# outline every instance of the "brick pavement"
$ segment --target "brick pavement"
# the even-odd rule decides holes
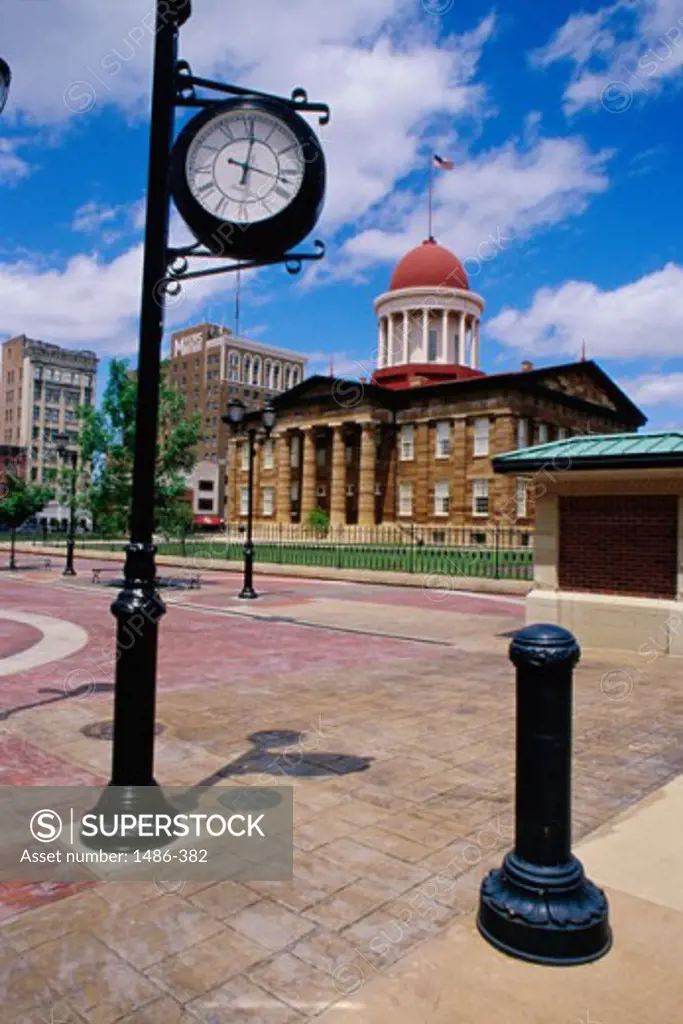
[[[506,652],[509,633],[523,621],[521,603],[452,594],[437,601],[422,592],[262,577],[263,601],[246,607],[234,599],[236,579],[216,572],[199,592],[172,594],[163,624],[159,675],[157,777],[161,784],[191,786],[200,782],[292,784],[295,796],[295,866],[292,882],[168,885],[111,882],[79,886],[7,886],[0,889],[2,929],[0,984],[4,1021],[135,1022],[260,1022],[288,1024],[312,1019],[397,962],[474,907],[480,878],[510,844],[512,832],[514,686]],[[90,642],[70,657],[0,679],[0,709],[10,713],[0,724],[0,780],[19,784],[101,782],[108,777],[110,744],[82,732],[111,717],[111,692],[105,692],[113,677],[112,590],[90,585],[88,572],[66,585],[59,575],[27,574],[22,578],[0,580],[0,606],[62,618],[87,628]],[[683,702],[676,663],[662,659],[624,675],[624,662],[589,651],[576,673],[574,823],[578,838],[680,772],[683,761]],[[249,737],[262,730],[286,730],[304,734],[296,750],[321,774],[283,779]],[[369,759],[366,771],[339,773],[349,762],[323,754]],[[30,645],[36,638],[23,633],[17,643]]]

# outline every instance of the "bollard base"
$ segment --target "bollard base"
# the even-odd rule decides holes
[[[501,951],[516,958],[536,963],[561,966],[588,963],[601,957],[609,951],[612,941],[607,898],[604,893],[586,878],[580,861],[572,855],[565,864],[549,867],[530,864],[511,851],[505,856],[502,868],[491,871],[482,882],[477,927],[484,938]]]

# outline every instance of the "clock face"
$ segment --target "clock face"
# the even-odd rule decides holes
[[[191,195],[207,212],[220,220],[244,225],[253,224],[272,218],[287,208],[298,194],[304,181],[305,161],[302,148],[294,133],[282,120],[267,111],[248,109],[222,112],[207,122],[195,136],[187,151],[186,162],[186,179]]]

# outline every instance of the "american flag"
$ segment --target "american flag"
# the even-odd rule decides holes
[[[452,160],[443,158],[436,154],[433,154],[433,164],[443,170],[450,170],[454,169],[454,164]]]

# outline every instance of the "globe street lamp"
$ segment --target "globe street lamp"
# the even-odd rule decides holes
[[[58,453],[62,461],[63,468],[65,468],[68,455],[71,461],[70,502],[69,529],[67,540],[67,549],[66,564],[62,575],[69,576],[76,576],[74,567],[75,529],[75,508],[77,467],[78,455],[77,451],[68,451],[69,436],[65,433],[58,433],[54,438]]]
[[[242,429],[247,436],[248,452],[248,485],[247,534],[244,550],[244,576],[242,589],[238,596],[243,599],[256,599],[258,595],[253,588],[253,567],[254,549],[252,536],[253,520],[253,472],[256,440],[258,436],[269,437],[276,423],[276,412],[270,403],[266,404],[262,411],[260,425],[254,424],[243,428],[246,410],[245,404],[238,399],[234,399],[229,403],[227,415],[222,417],[223,422],[227,423],[236,436]]]
[[[5,60],[0,57],[0,112],[1,114],[6,104],[11,82],[11,71],[9,66]]]

